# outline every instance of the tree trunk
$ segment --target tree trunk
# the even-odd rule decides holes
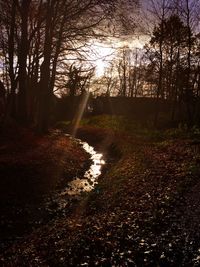
[[[190,87],[190,83],[191,67],[191,58],[192,40],[192,35],[190,25],[191,14],[189,4],[189,0],[186,0],[187,10],[187,21],[188,39],[188,47],[187,60],[188,66],[187,75],[186,92],[186,99],[187,117],[187,122],[189,129],[193,124],[193,116],[191,108],[191,103],[192,99],[191,98],[193,93]]]
[[[55,1],[53,1],[49,0],[47,4],[46,24],[45,31],[44,52],[44,58],[43,62],[41,66],[41,76],[39,84],[39,108],[38,112],[37,129],[39,132],[44,133],[48,131],[50,115],[50,109],[52,102],[53,93],[50,89],[50,65],[51,61],[52,45],[52,38],[53,26],[52,24],[53,12]]]
[[[23,0],[21,4],[20,10],[21,14],[21,39],[19,51],[19,58],[18,56],[19,64],[19,83],[18,104],[18,118],[21,123],[26,125],[28,123],[27,108],[27,70],[26,72],[27,64],[27,57],[29,48],[28,35],[28,16],[31,0]]]
[[[162,84],[163,78],[162,80],[163,70],[163,38],[163,26],[164,20],[162,20],[161,25],[161,34],[159,46],[160,57],[159,68],[159,72],[158,85],[156,95],[155,109],[154,126],[157,126],[158,120],[160,109],[159,98],[161,93],[163,96]]]
[[[6,110],[6,117],[10,116],[13,118],[17,117],[16,116],[16,95],[17,81],[15,77],[14,68],[14,37],[15,31],[16,13],[17,1],[15,0],[13,0],[11,9],[11,13],[10,30],[8,34],[8,53],[9,65],[8,69],[10,81],[10,91],[8,97],[7,105]]]

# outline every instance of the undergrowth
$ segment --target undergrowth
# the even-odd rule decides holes
[[[154,127],[151,120],[147,121],[140,121],[136,119],[127,118],[122,116],[108,115],[100,115],[96,116],[92,116],[87,118],[82,119],[80,123],[80,127],[93,127],[91,128],[110,130],[116,133],[120,133],[128,135],[135,137],[142,138],[156,142],[158,142],[169,139],[187,139],[200,140],[200,128],[195,125],[189,129],[186,124],[180,123],[177,127],[173,127],[163,128],[159,129]],[[70,126],[70,121],[61,121],[56,123],[55,128],[58,128],[64,131],[68,131]]]

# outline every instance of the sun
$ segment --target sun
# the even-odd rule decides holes
[[[125,47],[129,47],[130,49],[139,48],[137,49],[142,49],[146,39],[143,38],[145,37],[138,38],[131,36],[127,36],[123,38],[110,38],[106,41],[91,40],[89,44],[90,49],[89,50],[89,57],[96,69],[95,74],[98,78],[103,76],[105,72],[106,68],[108,68],[111,61],[116,57],[118,52],[120,48]]]
[[[96,42],[94,41],[90,46],[90,52],[91,50],[90,57],[96,69],[95,73],[97,77],[100,77],[104,75],[105,69],[109,66],[109,62],[115,57],[116,49],[109,44],[107,43]]]
[[[105,72],[106,67],[108,67],[108,62],[104,61],[106,60],[101,59],[97,59],[95,62],[96,71],[94,72],[96,72],[96,76],[99,77],[103,76]]]

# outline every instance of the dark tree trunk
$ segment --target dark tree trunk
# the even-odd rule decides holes
[[[45,31],[44,52],[44,58],[43,62],[41,66],[41,76],[39,84],[39,108],[38,112],[37,129],[39,132],[43,133],[48,131],[50,119],[50,108],[52,104],[53,93],[50,89],[50,68],[52,49],[52,40],[53,24],[52,20],[55,1],[53,0],[54,1],[49,0],[47,4],[46,24]]]
[[[23,0],[21,4],[20,10],[21,14],[21,39],[19,51],[19,58],[18,56],[19,62],[19,83],[18,104],[18,118],[21,123],[26,125],[28,123],[27,106],[27,69],[26,71],[27,65],[27,57],[29,48],[28,35],[28,16],[31,0]]]
[[[15,76],[14,69],[14,39],[15,31],[16,13],[17,1],[15,0],[13,0],[11,10],[11,16],[10,29],[8,37],[8,51],[9,63],[9,67],[10,87],[10,92],[8,98],[6,112],[6,116],[10,116],[14,118],[16,117],[16,96],[17,80]]]
[[[154,126],[157,126],[158,122],[158,120],[160,109],[160,107],[159,98],[161,94],[163,98],[163,90],[162,85],[163,79],[162,75],[163,77],[163,34],[164,28],[163,30],[164,24],[163,26],[164,20],[164,14],[163,17],[161,24],[161,33],[159,45],[160,60],[159,65],[159,72],[158,83],[156,95],[155,110],[154,122]]]
[[[190,24],[191,14],[189,4],[189,0],[186,1],[187,9],[187,21],[188,39],[188,45],[187,62],[188,66],[187,73],[186,92],[185,91],[186,96],[186,100],[187,116],[187,122],[189,129],[193,124],[193,115],[191,107],[192,97],[193,92],[192,91],[190,82],[191,68],[191,58],[192,40],[192,36]]]

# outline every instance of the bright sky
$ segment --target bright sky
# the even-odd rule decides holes
[[[115,57],[116,49],[110,45],[109,45],[105,43],[95,42],[91,47],[92,54],[91,56],[93,60],[94,58],[94,65],[96,65],[96,76],[99,77],[103,75],[104,73],[105,68],[108,66],[108,62],[114,58]]]
[[[109,61],[110,61],[116,56],[117,50],[121,47],[127,46],[131,48],[142,48],[145,43],[148,39],[145,37],[133,38],[133,36],[126,36],[119,39],[115,38],[111,38],[109,42],[105,42],[93,41],[93,42],[90,47],[90,51],[91,51],[90,55],[90,59],[95,61],[94,62],[95,66],[96,64],[96,75],[97,77],[101,77],[104,73],[105,68],[109,65]]]

